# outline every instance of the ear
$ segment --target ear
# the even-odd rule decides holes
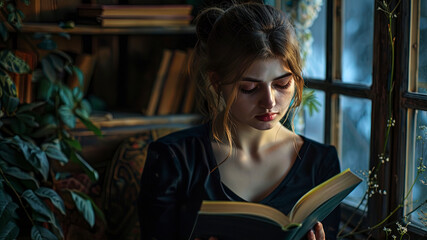
[[[210,83],[218,94],[220,91],[219,86],[219,82],[220,78],[218,74],[215,72],[209,72],[208,75]]]

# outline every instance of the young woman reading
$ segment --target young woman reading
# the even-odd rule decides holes
[[[142,239],[189,239],[202,200],[218,200],[259,202],[273,207],[287,214],[298,199],[315,186],[340,172],[338,157],[334,147],[318,143],[295,133],[283,126],[282,122],[293,117],[290,113],[300,104],[304,85],[298,44],[294,30],[284,13],[270,6],[256,3],[233,4],[228,9],[212,8],[206,9],[198,16],[197,23],[198,42],[195,48],[192,64],[192,76],[197,80],[204,104],[202,111],[206,117],[206,124],[173,133],[150,144],[146,163],[141,180],[139,202],[139,211]],[[339,210],[337,209],[305,236],[309,239],[331,239],[335,239],[339,222]]]

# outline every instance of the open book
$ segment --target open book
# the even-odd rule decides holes
[[[291,211],[287,216],[278,210],[269,206],[257,203],[228,201],[203,201],[190,239],[197,237],[206,237],[213,236],[219,238],[220,240],[243,239],[249,240],[254,239],[300,239],[314,226],[317,221],[321,221],[331,213],[340,203],[362,180],[348,169],[347,169],[312,189],[299,199]]]

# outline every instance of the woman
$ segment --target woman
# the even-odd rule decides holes
[[[197,19],[198,42],[193,56],[192,75],[199,82],[199,89],[205,100],[202,110],[208,120],[205,124],[171,134],[158,140],[150,145],[146,163],[141,180],[141,189],[139,201],[139,211],[142,239],[188,239],[202,200],[252,201],[272,206],[287,214],[298,199],[309,190],[340,171],[339,162],[335,148],[318,143],[299,135],[284,127],[281,123],[292,116],[288,116],[301,102],[303,82],[299,49],[294,30],[284,14],[271,6],[253,3],[233,5],[227,9],[210,8],[202,12]],[[318,223],[311,232],[307,233],[307,239],[326,239],[335,239],[339,221],[339,213],[336,209],[322,224]]]

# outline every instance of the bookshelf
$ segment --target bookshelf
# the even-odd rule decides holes
[[[197,122],[201,119],[197,114],[187,111],[185,115],[178,112],[161,116],[152,113],[149,117],[146,112],[155,80],[162,60],[162,54],[165,49],[187,52],[196,44],[195,25],[171,26],[115,27],[103,27],[96,25],[77,24],[72,28],[62,28],[58,25],[59,19],[46,21],[42,13],[33,18],[30,13],[29,17],[30,21],[25,20],[14,43],[16,48],[30,51],[20,36],[25,35],[27,39],[31,39],[34,33],[49,33],[58,45],[58,49],[71,54],[75,60],[82,56],[92,56],[96,61],[90,75],[92,75],[85,91],[86,98],[95,97],[103,102],[104,106],[97,110],[97,114],[93,119],[94,124],[99,126],[105,137],[100,140],[78,122],[74,134],[84,145],[83,154],[89,163],[108,160],[107,148],[111,150],[118,144],[119,140],[147,129],[163,126],[185,127]],[[97,3],[120,4],[187,4],[187,1],[96,1]],[[63,9],[56,9],[61,12],[73,13],[79,4],[93,2],[95,1],[73,0]],[[64,33],[71,35],[69,40],[59,37]],[[37,40],[31,40],[36,44]],[[44,56],[42,51],[40,57]]]
[[[136,35],[141,34],[158,35],[175,34],[177,35],[182,34],[186,34],[191,35],[195,34],[195,26],[192,25],[188,26],[175,26],[153,27],[141,27],[119,28],[104,28],[99,26],[83,25],[78,25],[71,29],[64,29],[59,27],[58,24],[48,23],[41,23],[31,22],[29,23],[25,23],[22,28],[22,32],[29,33],[43,32],[50,33],[67,33],[75,35]]]

